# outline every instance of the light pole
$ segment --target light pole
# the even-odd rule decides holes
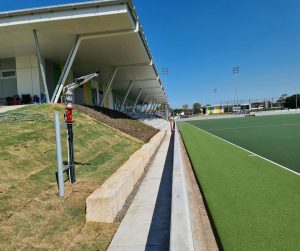
[[[297,88],[295,86],[295,91],[296,95],[295,93],[296,97],[296,111],[298,108],[298,99]]]
[[[233,66],[232,71],[233,75],[238,75],[240,72],[240,67],[238,66],[234,67]],[[238,108],[237,109],[238,105],[238,90],[236,85],[236,102],[237,100],[236,107],[236,112]]]
[[[163,68],[162,69],[162,74],[164,77],[164,83],[166,87],[166,81],[167,77],[169,74],[169,68],[165,67]],[[167,113],[166,116],[167,118]]]
[[[216,114],[217,107],[218,106],[216,106],[218,102],[217,101],[217,90],[215,87],[214,91],[215,97],[215,108],[214,109]]]
[[[166,81],[168,74],[169,76],[169,68],[162,68],[162,74],[164,77],[164,82],[166,85]]]

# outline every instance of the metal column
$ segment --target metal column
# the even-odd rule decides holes
[[[140,97],[142,93],[142,89],[141,87],[137,97],[133,106],[132,112],[135,112],[135,109]]]
[[[130,81],[128,88],[128,89],[125,96],[124,97],[122,104],[120,108],[120,112],[121,111],[125,108],[125,104],[131,89],[133,85],[133,81]]]
[[[169,117],[169,111],[168,104],[165,104],[165,116],[166,118],[164,119],[168,119]]]
[[[151,115],[152,116],[153,116],[159,104],[160,103],[156,103],[153,108]]]
[[[80,45],[81,41],[79,40],[80,36],[81,35],[76,35],[75,39],[70,52],[67,59],[60,77],[57,85],[53,94],[52,99],[51,97],[51,102],[57,103],[58,100],[62,90],[67,77],[69,73]]]
[[[107,87],[103,95],[103,100],[101,102],[100,107],[102,107],[107,97],[107,96],[111,89],[111,87],[113,83],[115,77],[119,69],[120,68],[114,68],[114,71],[113,69],[112,75],[109,82],[108,83]]]
[[[46,79],[45,67],[44,66],[42,59],[40,47],[38,38],[36,30],[34,28],[33,32],[35,43],[37,56],[38,60],[39,68],[41,75],[44,88],[45,92],[46,100],[47,103],[50,103],[50,100],[48,90]]]
[[[60,120],[59,113],[57,112],[55,112],[54,118],[55,126],[56,144],[57,161],[58,169],[58,177],[57,175],[58,180],[59,196],[62,197],[64,196],[64,182],[63,171],[64,173],[63,166],[62,152],[61,135]]]
[[[146,113],[149,106],[151,107],[153,101],[151,97],[144,111],[144,113]]]
[[[156,104],[154,100],[153,101],[149,109],[149,114],[151,115],[153,109],[155,105]]]
[[[145,98],[141,106],[140,112],[142,112],[143,108],[148,97],[148,93],[145,97]]]

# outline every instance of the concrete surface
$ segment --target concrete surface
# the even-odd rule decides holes
[[[169,131],[151,162],[147,173],[130,207],[114,237],[108,249],[110,251],[121,251],[154,250],[161,250],[159,251],[169,250],[170,244],[171,205],[172,189],[173,157],[173,149],[174,151],[173,138]],[[164,123],[156,120],[156,127],[160,126],[165,127],[168,122]]]
[[[152,118],[140,118],[139,121],[146,124],[158,129],[163,130],[170,130],[170,125],[169,121],[159,118],[154,117]]]
[[[174,154],[173,174],[172,195],[172,208],[171,227],[170,246],[170,250],[173,251],[189,250],[190,251],[195,250],[194,248],[192,228],[190,216],[189,205],[187,190],[186,179],[183,168],[183,164],[179,144],[179,133],[176,127],[175,133]]]
[[[1,106],[0,109],[0,113],[4,113],[10,111],[18,109],[27,106],[25,105],[19,105],[17,106]]]

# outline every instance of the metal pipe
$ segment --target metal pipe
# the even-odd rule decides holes
[[[57,112],[55,112],[54,117],[55,128],[56,144],[57,161],[58,171],[58,182],[59,192],[59,196],[62,197],[64,196],[64,186],[63,167],[62,152],[61,135],[60,120],[59,113]]]
[[[50,103],[50,100],[48,90],[46,78],[44,65],[42,60],[41,51],[37,34],[36,30],[34,28],[33,32],[35,43],[37,56],[38,60],[39,68],[41,74],[42,80],[44,87],[46,99],[47,104],[48,103]]]

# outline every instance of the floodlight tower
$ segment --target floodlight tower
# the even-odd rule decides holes
[[[166,85],[166,81],[168,74],[169,76],[169,68],[165,67],[163,68],[162,69],[162,74],[164,77],[164,82]],[[167,118],[167,113],[166,116]]]
[[[212,91],[214,91],[215,97],[215,104],[217,104],[217,88],[216,88]]]
[[[232,71],[233,75],[238,75],[240,72],[240,67],[238,66],[234,67],[233,66]],[[238,107],[238,90],[236,85],[236,100],[237,104],[236,102],[236,107]]]
[[[298,100],[297,87],[295,87],[295,92],[296,98],[295,96],[296,100],[296,107],[295,107],[297,111],[298,107]]]

